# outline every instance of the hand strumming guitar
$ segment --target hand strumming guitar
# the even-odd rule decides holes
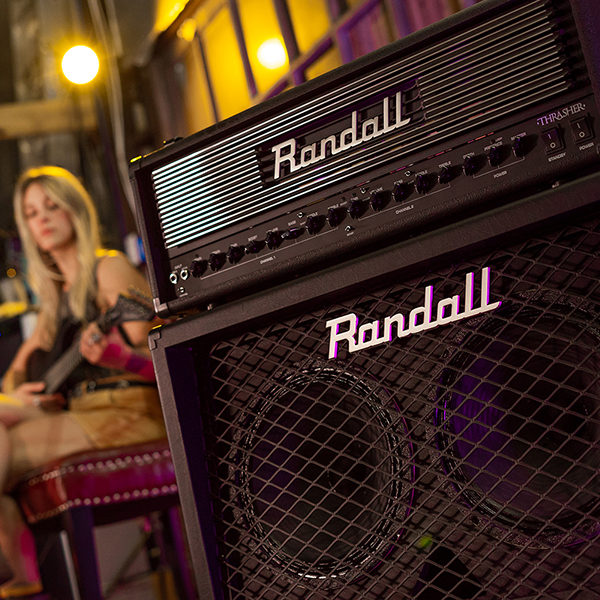
[[[10,393],[11,397],[21,402],[26,407],[33,407],[45,410],[58,410],[62,408],[66,402],[64,397],[60,393],[44,394],[45,383],[41,381],[27,382],[21,384]]]

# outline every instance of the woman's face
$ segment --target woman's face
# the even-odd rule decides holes
[[[42,186],[38,183],[34,182],[27,187],[23,199],[23,212],[25,219],[33,238],[42,251],[51,252],[60,250],[72,245],[75,240],[75,235],[73,225],[69,213],[57,205],[47,194]]]

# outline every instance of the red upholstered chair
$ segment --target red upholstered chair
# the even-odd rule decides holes
[[[182,600],[196,598],[188,567],[178,512],[178,494],[169,446],[166,440],[104,450],[86,451],[55,460],[27,474],[16,487],[14,493],[36,537],[45,590],[58,600],[102,600],[102,595],[93,530],[94,526],[116,522],[153,513],[159,510],[161,527],[154,533],[165,560],[171,568],[179,596]]]

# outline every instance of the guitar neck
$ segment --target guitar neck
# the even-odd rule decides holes
[[[44,377],[45,387],[45,393],[51,394],[59,390],[70,374],[83,362],[83,358],[79,350],[78,344],[74,344],[67,350],[61,356],[47,371]]]

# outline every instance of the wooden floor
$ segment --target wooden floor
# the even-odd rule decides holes
[[[173,585],[172,579],[169,573],[166,572],[161,574],[151,574],[143,575],[121,583],[114,590],[111,594],[105,597],[105,600],[179,600]]]

